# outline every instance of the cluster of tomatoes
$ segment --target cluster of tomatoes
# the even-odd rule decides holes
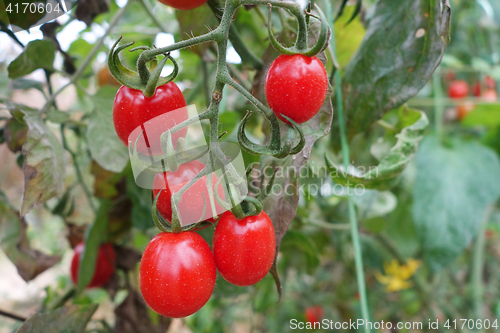
[[[463,80],[452,80],[448,86],[448,96],[453,99],[460,100],[470,96],[471,91],[473,96],[483,99],[484,101],[493,103],[498,101],[498,94],[496,88],[496,82],[490,76],[486,76],[483,81],[479,81],[474,84],[471,89],[468,83]],[[456,109],[457,113],[457,117],[460,121],[475,108],[475,104],[471,101],[465,101],[462,103],[458,104]]]
[[[211,296],[215,287],[217,270],[226,281],[238,286],[250,286],[263,279],[273,265],[276,253],[276,240],[272,222],[264,210],[260,214],[237,219],[230,210],[222,214],[215,227],[212,249],[196,231],[161,232],[150,241],[142,256],[139,269],[140,289],[146,303],[155,311],[164,316],[177,318],[191,315],[205,305]],[[141,153],[161,154],[160,135],[187,118],[186,102],[181,91],[173,81],[157,87],[153,97],[147,97],[139,90],[123,86],[117,92],[113,107],[113,120],[117,135],[127,147],[133,143]],[[325,68],[318,58],[298,55],[280,55],[270,66],[266,77],[265,88],[266,97],[270,107],[281,120],[287,123],[285,116],[299,124],[308,121],[319,111],[327,95],[328,82]],[[206,165],[196,160],[180,165],[177,170],[157,174],[154,179],[153,194],[157,201],[156,210],[170,223],[172,219],[171,197],[173,193],[197,175]],[[103,286],[113,275],[116,264],[116,255],[111,245],[107,243],[100,246],[95,273],[89,287]],[[187,197],[185,210],[200,211],[205,203],[201,194],[207,187],[206,177],[202,177],[182,195]],[[183,10],[193,9],[203,4],[206,0],[181,1],[177,0],[159,0],[164,4]],[[71,268],[72,279],[76,284],[83,244],[76,246]],[[184,129],[172,134],[172,142],[175,147],[178,138],[187,136]],[[154,119],[157,123],[145,130],[147,124]],[[210,216],[203,217],[210,222],[217,222]],[[159,121],[169,113],[174,115]],[[142,133],[144,138],[137,139]]]

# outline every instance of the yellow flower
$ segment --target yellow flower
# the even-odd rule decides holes
[[[382,284],[386,285],[386,292],[395,292],[406,289],[410,288],[412,285],[412,283],[408,281],[415,273],[418,269],[421,264],[421,260],[409,259],[405,265],[400,265],[397,260],[393,260],[390,262],[384,262],[384,270],[386,275],[384,275],[378,271],[375,274],[376,279]]]

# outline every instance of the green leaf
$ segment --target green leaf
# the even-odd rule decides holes
[[[38,313],[29,318],[17,331],[16,333],[32,333],[36,332],[51,333],[84,333],[87,324],[98,307],[98,304],[94,304],[85,306],[77,305],[69,305],[56,310],[44,313]]]
[[[23,219],[19,217],[19,213],[9,206],[4,195],[0,191],[0,248],[7,256],[16,267],[19,274],[25,281],[30,281],[38,275],[54,265],[60,260],[60,256],[49,256],[31,248],[26,233],[27,224]]]
[[[99,248],[105,237],[105,233],[108,223],[108,212],[111,206],[111,202],[108,200],[103,200],[97,213],[94,223],[86,230],[85,239],[85,246],[80,259],[80,263],[78,277],[77,292],[78,294],[88,286],[94,275],[97,257]]]
[[[354,187],[361,185],[365,188],[371,189],[384,190],[388,189],[396,184],[401,174],[412,159],[417,150],[418,143],[422,140],[424,131],[428,125],[428,120],[424,112],[403,107],[400,110],[400,121],[404,122],[408,119],[417,119],[414,123],[404,127],[400,133],[396,135],[397,141],[396,145],[392,147],[388,154],[381,160],[379,165],[375,167],[371,167],[361,175],[356,175],[352,174],[351,170],[345,171],[343,167],[335,164],[329,158],[325,156],[326,164],[332,179],[337,183],[345,186]]]
[[[336,52],[337,60],[340,66],[343,68],[347,65],[361,44],[365,34],[365,30],[358,15],[352,22],[346,25],[354,13],[356,7],[352,6],[345,7],[345,14],[339,17],[335,23],[335,30]]]
[[[8,148],[13,152],[21,151],[22,147],[26,140],[28,129],[27,125],[23,120],[21,121],[13,117],[6,122],[4,129],[4,133]]]
[[[413,193],[413,206],[412,213],[415,225],[424,254],[424,258],[433,270],[439,270],[452,262],[468,245],[477,232],[488,206],[498,198],[500,190],[500,163],[497,155],[492,151],[476,142],[454,140],[450,146],[444,146],[437,137],[432,136],[424,138],[416,158],[417,172]]]
[[[45,7],[47,0],[36,1],[34,0],[5,0],[0,2],[0,9],[2,13],[5,13],[5,15],[0,15],[0,20],[6,25],[12,24],[11,28],[15,32],[20,31],[19,27],[27,31],[31,27],[37,24],[42,24],[38,22],[45,17],[47,13],[43,10],[41,13],[37,10],[32,10],[31,4],[39,5],[37,3],[42,3]],[[6,10],[10,3],[11,6],[10,9],[13,9],[9,12]],[[26,4],[30,4],[30,7],[25,8]],[[63,12],[61,9],[61,15]]]
[[[30,42],[22,53],[8,65],[9,78],[14,79],[29,74],[35,70],[41,68],[50,70],[54,70],[53,65],[55,57],[55,53],[56,49],[54,43],[50,40],[43,39],[41,40],[35,40]]]
[[[55,196],[61,194],[64,184],[65,168],[65,164],[62,145],[52,131],[45,125],[38,112],[25,108],[21,110],[25,115],[24,119],[28,126],[28,132],[26,140],[23,146],[22,151],[24,157],[23,170],[25,180],[24,191],[21,207],[21,215],[23,216],[30,210],[37,205],[45,202]]]
[[[34,80],[21,78],[13,81],[12,82],[12,89],[14,90],[19,89],[21,90],[36,89],[43,93],[45,96],[45,91],[43,90],[43,86],[42,82]]]
[[[100,89],[92,98],[96,109],[90,114],[87,132],[87,139],[89,144],[89,148],[93,159],[104,169],[112,172],[119,173],[124,169],[128,162],[129,158],[128,150],[117,136],[113,125],[112,112],[113,103],[116,92],[116,88],[105,86]]]
[[[127,177],[127,194],[131,200],[133,204],[132,211],[132,225],[142,231],[145,231],[150,228],[154,226],[151,214],[151,208],[152,204],[151,195],[151,190],[144,189],[136,185],[134,178],[131,172]]]
[[[470,113],[463,119],[462,124],[466,126],[479,126],[496,127],[500,126],[500,104],[483,104],[475,107],[473,111]]]
[[[354,58],[346,68],[343,80],[344,99],[349,139],[359,132],[365,130],[375,121],[380,118],[391,109],[397,108],[418,92],[426,83],[440,62],[448,42],[449,29],[451,10],[446,0],[402,0],[398,1],[382,0],[375,4],[367,25],[366,35],[360,48]],[[333,139],[335,143],[339,142],[337,134]]]
[[[282,250],[290,251],[297,250],[305,256],[306,269],[309,274],[313,273],[315,268],[319,266],[320,260],[319,253],[314,243],[302,232],[291,230],[289,230],[283,238],[281,245]]]

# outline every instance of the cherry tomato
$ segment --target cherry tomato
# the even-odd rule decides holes
[[[282,55],[273,61],[267,73],[265,84],[265,94],[270,107],[280,119],[286,122],[280,115],[280,113],[300,124],[309,120],[319,111],[325,100],[328,87],[328,81],[326,71],[323,65],[319,59],[315,57],[308,57],[301,55]]]
[[[205,166],[202,162],[196,160],[191,162],[185,163],[179,166],[178,170],[174,172],[159,173],[154,177],[153,186],[153,194],[155,199],[159,191],[162,191],[158,199],[157,208],[161,215],[170,222],[172,218],[172,213],[171,198],[173,193],[175,193],[198,174]],[[207,220],[213,223],[216,221],[212,218],[212,212],[209,199],[209,194],[207,184],[207,175],[200,179],[184,192],[178,205],[178,209],[182,226],[203,220]],[[219,216],[225,210],[215,201],[216,212]],[[218,189],[218,194],[220,198],[225,199],[224,191],[220,183]],[[213,173],[212,186],[214,189],[218,179]],[[202,213],[205,208],[205,214]]]
[[[307,322],[308,322],[312,324],[316,323],[320,323],[321,321],[324,317],[324,313],[322,308],[319,304],[315,306],[310,306],[306,308],[305,313],[306,318]]]
[[[480,82],[476,82],[473,86],[472,88],[472,92],[475,97],[480,97],[481,95],[481,86]]]
[[[207,0],[159,0],[160,2],[164,4],[180,10],[190,10],[199,7],[204,4]]]
[[[98,74],[98,83],[100,87],[107,85],[116,86],[116,87],[120,87],[121,85],[111,74],[107,66],[103,66],[105,67],[102,67]]]
[[[490,102],[497,102],[498,100],[498,94],[496,90],[497,89],[490,89],[492,88],[488,89],[483,92],[482,97],[485,101]]]
[[[464,119],[475,107],[474,103],[470,102],[466,102],[462,104],[457,106],[457,118],[460,120]]]
[[[201,236],[194,232],[169,233],[163,232],[154,237],[147,246],[144,252],[140,263],[139,274],[140,289],[146,303],[155,311],[163,316],[175,318],[185,317],[194,313],[204,306],[211,296],[215,286],[216,276],[216,268],[213,256],[209,246]]]
[[[186,102],[181,92],[175,83],[170,82],[157,88],[155,94],[149,98],[144,96],[141,91],[124,86],[119,89],[114,100],[113,111],[113,119],[116,132],[123,143],[128,147],[130,142],[135,143],[137,137],[144,131],[139,140],[137,148],[139,152],[144,154],[157,155],[162,154],[160,137],[162,133],[188,118],[188,114],[186,106]],[[175,147],[178,138],[185,137],[188,129],[185,128],[171,135]]]
[[[94,275],[87,288],[91,288],[100,287],[106,284],[114,273],[116,262],[116,254],[111,244],[105,243],[99,247],[99,248]],[[84,243],[80,242],[74,249],[74,255],[71,264],[71,277],[74,284],[78,284],[78,278],[80,262],[80,256],[84,249]]]
[[[486,76],[485,79],[485,83],[487,88],[492,89],[494,89],[496,86],[496,82],[492,77],[488,76]]]
[[[276,248],[276,240],[273,225],[268,215],[264,212],[256,216],[249,216],[239,221],[230,211],[226,211],[222,216],[216,226],[213,238],[213,248],[216,265],[219,272],[226,281],[239,286],[248,286],[256,283],[263,279],[270,269],[274,261]]]
[[[460,80],[455,80],[450,83],[448,87],[448,94],[450,98],[454,98],[454,99],[458,98],[462,98],[466,97],[469,93],[469,86],[466,81]]]

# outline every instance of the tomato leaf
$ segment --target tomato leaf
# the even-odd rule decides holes
[[[54,134],[45,124],[37,110],[35,110],[24,107],[21,110],[24,115],[24,119],[28,127],[28,131],[25,143],[22,148],[22,153],[24,157],[23,170],[25,180],[24,191],[21,207],[21,216],[23,216],[38,204],[44,203],[51,198],[58,195],[62,192],[65,173],[65,159],[63,153],[63,147]]]
[[[367,129],[370,125],[390,110],[400,106],[419,91],[426,83],[440,62],[448,42],[451,11],[449,5],[446,0],[403,0],[399,1],[381,0],[374,5],[373,14],[369,19],[364,40],[354,58],[346,68],[343,80],[343,87],[348,135],[351,139],[356,134]],[[337,131],[333,131],[332,141],[334,145],[340,142]]]
[[[362,175],[355,175],[349,170],[346,172],[343,167],[336,164],[325,156],[326,164],[331,177],[337,183],[346,186],[354,187],[362,184],[364,188],[382,190],[388,189],[396,184],[401,174],[413,158],[417,150],[418,143],[422,140],[424,132],[429,123],[425,113],[420,111],[406,108],[402,108],[401,112],[406,113],[403,117],[408,118],[418,118],[413,124],[403,128],[401,132],[396,135],[397,139],[396,145],[392,147],[387,155],[382,159],[377,167],[370,167],[369,170]]]
[[[29,333],[33,332],[56,333],[64,332],[65,333],[81,333],[85,332],[85,328],[91,317],[98,308],[98,304],[92,304],[90,305],[69,305],[56,310],[44,313],[38,313],[29,318],[17,331],[17,333]]]
[[[50,70],[54,70],[53,66],[56,48],[53,42],[49,40],[41,39],[43,40],[37,40],[31,41],[20,55],[9,64],[8,68],[9,78],[14,79],[29,74],[35,70],[41,68]]]
[[[91,281],[93,277],[99,248],[102,242],[105,238],[105,233],[108,223],[108,212],[111,206],[111,202],[108,200],[103,200],[98,211],[94,222],[86,231],[84,240],[85,246],[80,258],[80,266],[78,277],[77,294],[84,290]]]
[[[54,265],[60,260],[60,256],[49,256],[31,248],[26,233],[27,226],[25,220],[19,217],[19,213],[9,206],[4,195],[0,192],[0,248],[3,251],[16,267],[20,276],[26,281],[30,281],[38,275]]]
[[[462,122],[463,125],[468,126],[479,126],[483,125],[491,128],[500,126],[500,104],[483,104],[475,107],[473,111],[466,116]]]
[[[283,250],[290,251],[295,251],[297,250],[305,256],[305,261],[307,273],[310,274],[314,273],[314,269],[320,264],[319,252],[315,245],[307,235],[302,232],[291,230],[286,233],[286,234],[283,238],[281,246]]]
[[[87,139],[89,144],[89,148],[93,159],[104,169],[112,172],[119,173],[124,169],[128,162],[129,158],[128,150],[119,139],[115,131],[113,123],[112,114],[113,103],[116,92],[116,87],[104,86],[92,97],[95,107],[94,111],[90,114],[87,132]]]
[[[488,206],[498,198],[500,189],[500,163],[497,155],[490,149],[475,142],[453,140],[449,146],[445,146],[434,136],[424,138],[416,157],[417,173],[413,190],[413,206],[412,213],[416,229],[424,254],[424,258],[433,270],[439,270],[452,262],[468,245],[477,232]]]
[[[109,11],[109,0],[79,0],[75,11],[75,15],[77,19],[84,22],[89,26],[91,25],[95,17],[101,13],[105,13]]]
[[[16,152],[21,151],[23,145],[26,140],[28,128],[25,122],[21,120],[21,121],[13,117],[8,120],[5,125],[4,130],[5,139],[9,148],[12,152]]]

